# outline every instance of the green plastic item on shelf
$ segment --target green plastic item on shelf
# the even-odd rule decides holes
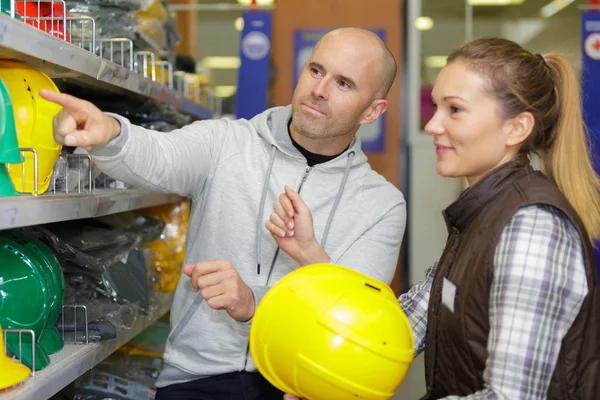
[[[19,148],[17,138],[16,128],[11,98],[8,90],[3,80],[0,77],[0,107],[2,111],[0,113],[0,196],[17,196],[18,194],[15,189],[14,185],[9,175],[5,164],[10,163],[22,163],[23,161]]]
[[[9,16],[10,16],[11,6],[11,1],[9,0],[1,0],[0,5],[0,11],[5,14]],[[20,20],[21,20],[21,17],[16,10],[16,3],[15,5],[14,18]]]
[[[50,293],[50,307],[47,324],[42,333],[39,342],[45,351],[49,354],[53,354],[61,350],[64,346],[64,341],[55,326],[56,321],[61,312],[64,298],[64,279],[62,269],[60,264],[50,249],[40,241],[19,231],[14,230],[0,231],[0,236],[9,238],[22,247],[17,248],[27,257],[40,265],[48,278]]]
[[[19,346],[19,334],[5,332],[8,349],[24,364],[31,368],[33,363],[32,348],[35,348],[35,369],[40,370],[46,367],[50,362],[47,352],[39,343],[39,339],[47,323],[50,306],[50,294],[48,278],[43,269],[19,250],[20,245],[5,237],[0,237],[0,257],[2,264],[0,286],[0,324],[5,329],[32,330],[37,337],[33,345],[30,334],[22,334],[21,339],[22,346]]]

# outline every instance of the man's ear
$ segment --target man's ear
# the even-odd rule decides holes
[[[377,99],[379,100],[374,100],[364,114],[362,119],[358,124],[368,124],[372,123],[383,114],[384,114],[388,107],[388,99]]]
[[[506,145],[510,147],[519,146],[525,142],[532,132],[535,124],[535,120],[533,116],[530,112],[523,112],[506,122]]]

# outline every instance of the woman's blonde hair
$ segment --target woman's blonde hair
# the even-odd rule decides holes
[[[459,60],[465,63],[489,82],[491,94],[500,101],[504,118],[512,118],[523,112],[530,112],[535,120],[535,125],[531,134],[519,151],[529,155],[535,154],[540,157],[543,167],[543,171],[557,186],[578,213],[592,239],[600,239],[600,181],[593,167],[589,151],[590,147],[581,112],[579,84],[574,71],[565,57],[556,53],[534,55],[516,43],[506,39],[496,38],[482,38],[463,44],[448,57],[448,63]]]

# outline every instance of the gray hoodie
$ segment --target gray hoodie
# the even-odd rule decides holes
[[[95,162],[104,172],[117,179],[155,191],[170,192],[190,197],[192,202],[186,247],[186,263],[217,259],[229,259],[259,302],[271,285],[300,266],[285,253],[277,251],[277,245],[264,225],[286,184],[297,190],[312,211],[316,237],[329,255],[332,262],[355,269],[389,284],[395,272],[406,219],[405,201],[400,191],[371,168],[357,138],[343,154],[328,162],[308,167],[305,159],[293,145],[287,131],[292,109],[288,106],[269,109],[250,120],[210,120],[196,122],[170,133],[155,132],[133,125],[125,118],[116,116],[122,125],[121,135],[105,146],[92,151]],[[255,372],[256,368],[248,349],[249,324],[235,321],[224,310],[213,310],[203,301],[184,327],[178,327],[177,339],[168,341],[164,357],[165,367],[157,383],[159,387],[207,376],[245,370]],[[171,327],[177,327],[197,295],[185,274],[178,283],[171,312]]]

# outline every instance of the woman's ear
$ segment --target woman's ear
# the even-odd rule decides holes
[[[535,124],[535,120],[533,116],[530,112],[523,112],[506,122],[506,145],[510,147],[519,146],[525,142],[532,132]]]

